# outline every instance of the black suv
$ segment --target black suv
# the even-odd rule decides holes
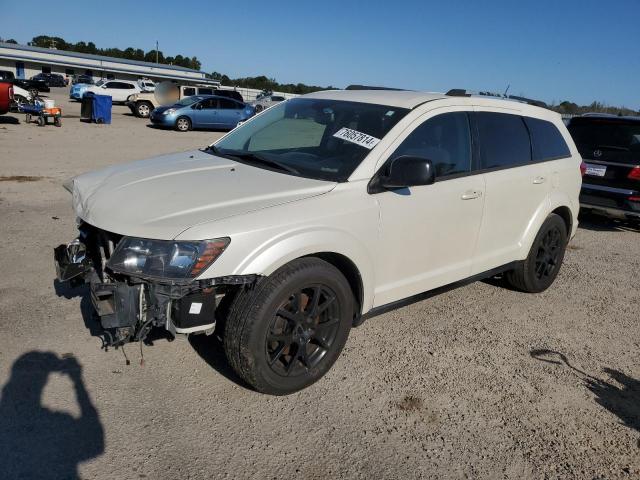
[[[45,82],[49,87],[62,87],[66,86],[65,78],[58,74],[48,73],[40,73],[32,77],[32,80],[41,80]]]
[[[586,165],[580,197],[581,208],[606,214],[613,217],[640,220],[640,117],[621,117],[602,115],[587,115],[572,118],[567,127]]]

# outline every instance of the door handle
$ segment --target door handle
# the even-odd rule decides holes
[[[481,191],[470,190],[462,194],[461,199],[463,200],[467,200],[479,198],[479,197],[483,195]]]
[[[534,178],[533,183],[536,184],[542,184],[546,182],[546,177],[540,176],[538,176]]]

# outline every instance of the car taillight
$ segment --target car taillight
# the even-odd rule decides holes
[[[636,166],[630,171],[627,178],[633,180],[640,180],[640,166]]]
[[[628,198],[628,201],[635,202],[640,202],[640,197],[636,196],[632,196]]]
[[[581,160],[580,169],[581,176],[583,176],[585,175],[587,170],[587,166],[585,162]]]

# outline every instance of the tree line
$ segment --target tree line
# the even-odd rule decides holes
[[[214,80],[219,81],[222,85],[273,91],[296,94],[305,94],[321,90],[336,89],[336,87],[330,86],[324,87],[311,85],[307,85],[302,83],[292,84],[294,83],[283,84],[279,83],[275,79],[264,76],[233,78],[218,72],[214,72],[208,76]]]
[[[53,37],[45,35],[40,35],[33,38],[29,45],[44,48],[54,48],[58,50],[69,51],[106,56],[115,58],[119,58],[163,64],[169,64],[189,68],[200,71],[201,63],[195,56],[191,57],[180,55],[165,57],[162,51],[158,50],[156,55],[156,50],[150,50],[146,52],[142,49],[129,47],[123,50],[118,48],[99,48],[92,42],[88,42],[80,41],[76,43],[70,43],[59,37]],[[14,39],[9,39],[9,43],[16,43]]]
[[[616,107],[607,105],[601,102],[595,101],[588,105],[584,105],[580,106],[573,102],[567,101],[563,101],[558,104],[552,103],[549,107],[550,109],[562,114],[580,115],[586,113],[592,112],[593,113],[603,113],[624,116],[633,116],[640,115],[640,112],[626,107]]]

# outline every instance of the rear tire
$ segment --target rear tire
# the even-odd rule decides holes
[[[177,131],[184,132],[191,130],[192,126],[190,119],[186,117],[179,117],[176,121],[175,128]]]
[[[353,295],[348,282],[338,269],[325,261],[315,258],[300,258],[282,267],[268,277],[261,279],[253,289],[238,293],[232,301],[226,321],[223,338],[225,353],[230,365],[243,380],[257,391],[275,395],[289,394],[304,388],[319,380],[330,368],[338,357],[347,340],[353,319],[354,305]]]
[[[568,240],[568,234],[566,225],[563,219],[557,214],[550,214],[544,222],[535,238],[527,258],[518,264],[515,269],[505,274],[506,282],[519,291],[531,293],[536,293],[544,291],[553,283],[559,272],[564,256]]]
[[[138,102],[136,105],[136,115],[141,118],[147,118],[149,117],[152,110],[153,110],[153,106],[148,102]]]
[[[262,111],[263,110],[263,106],[259,104],[257,105],[256,105],[255,109],[256,113],[258,113]]]

